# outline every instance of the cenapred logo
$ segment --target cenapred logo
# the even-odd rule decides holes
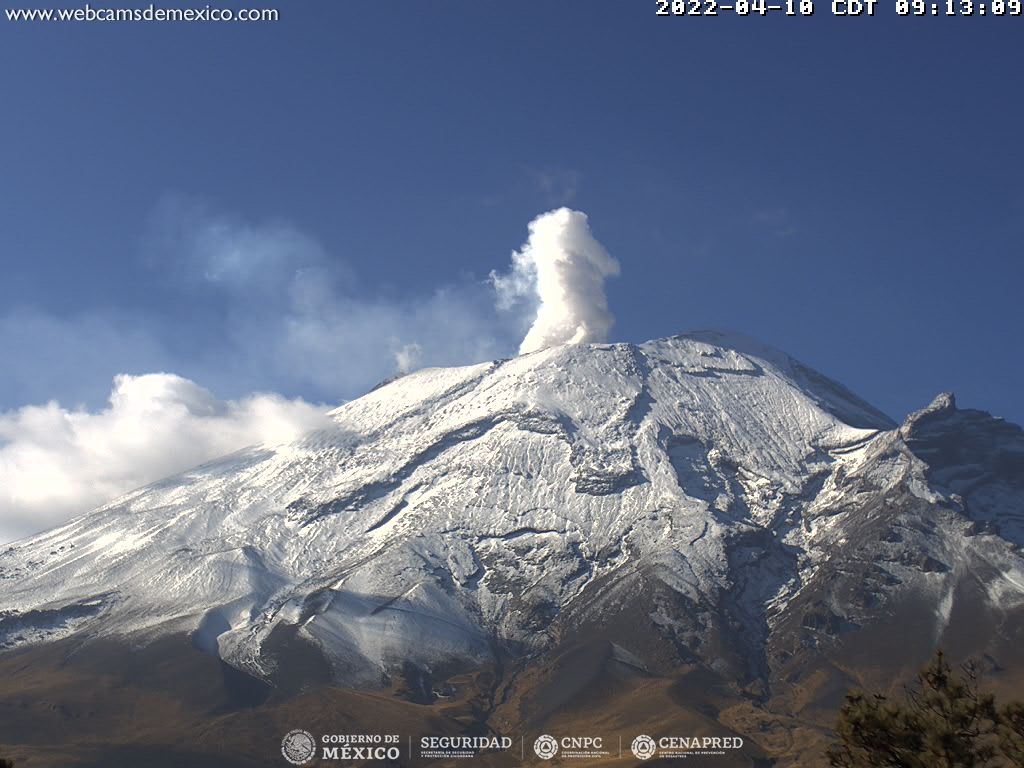
[[[656,739],[646,734],[642,734],[634,738],[630,746],[631,751],[638,760],[648,760],[654,757],[665,758],[682,758],[726,755],[728,751],[741,749],[744,743],[742,737],[694,736],[669,736]]]
[[[657,751],[657,745],[654,739],[647,735],[642,734],[636,737],[631,744],[631,750],[634,756],[640,760],[647,760],[653,757]]]
[[[536,739],[533,748],[536,755],[542,759],[548,760],[556,756],[558,752],[558,742],[553,736],[545,734]]]
[[[312,734],[302,729],[294,729],[286,734],[282,741],[281,748],[282,754],[287,761],[294,765],[303,765],[312,760],[316,753],[316,741]]]

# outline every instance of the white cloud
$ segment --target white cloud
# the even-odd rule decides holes
[[[285,224],[254,225],[201,211],[179,202],[162,207],[150,254],[157,263],[172,265],[187,283],[213,293],[224,307],[226,347],[213,363],[221,366],[228,359],[233,374],[275,389],[310,393],[331,402],[361,394],[384,378],[422,366],[463,364],[506,355],[514,343],[512,334],[494,308],[493,295],[485,282],[465,280],[403,296],[385,295],[361,285],[354,273],[342,260],[331,258],[321,245]]]
[[[184,301],[173,313],[52,317],[25,309],[0,316],[0,357],[9,364],[0,385],[0,402],[15,404],[53,398],[49,403],[0,411],[0,542],[43,530],[135,488],[253,443],[288,441],[319,425],[324,408],[274,394],[236,395],[257,390],[296,393],[332,404],[361,394],[383,379],[421,367],[467,364],[509,355],[521,330],[531,324],[519,350],[524,353],[555,344],[604,340],[613,321],[604,292],[604,279],[618,273],[618,264],[591,235],[585,214],[563,208],[540,216],[529,225],[530,236],[505,275],[491,274],[491,283],[467,279],[398,298],[360,286],[354,272],[309,237],[283,223],[255,225],[208,213],[194,205],[166,205],[157,218],[149,255],[168,291],[179,290]],[[117,375],[106,406],[101,399],[113,372],[162,370],[188,374]],[[219,399],[194,381],[231,395],[236,399]],[[192,306],[207,312],[199,318],[191,315]],[[513,307],[522,323],[509,322]]]
[[[172,374],[158,373],[137,376],[116,376],[107,407],[100,410],[68,409],[53,401],[41,406],[27,406],[0,414],[0,543],[58,524],[74,514],[104,503],[127,491],[252,444],[287,442],[328,423],[324,407],[271,394],[256,394],[237,401],[223,401],[190,380]]]
[[[537,216],[529,225],[529,238],[521,250],[512,254],[512,269],[507,275],[491,274],[500,308],[508,309],[527,296],[536,301],[536,315],[518,351],[523,354],[565,343],[604,342],[614,321],[604,290],[605,279],[619,274],[619,264],[591,234],[586,214],[565,207]]]

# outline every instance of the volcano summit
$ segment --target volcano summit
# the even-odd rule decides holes
[[[0,668],[21,670],[0,685],[0,739],[34,755],[30,714],[11,714],[42,689],[52,702],[89,675],[199,714],[180,728],[199,745],[202,715],[217,711],[218,744],[242,739],[257,717],[274,737],[280,713],[327,700],[355,725],[378,705],[396,722],[457,734],[588,724],[623,730],[685,724],[689,735],[742,736],[750,747],[735,759],[745,765],[813,763],[842,694],[849,685],[890,685],[915,669],[936,645],[987,660],[997,686],[1024,683],[1024,432],[981,411],[960,410],[946,394],[899,425],[831,380],[779,352],[745,338],[702,332],[644,343],[562,345],[499,362],[410,373],[332,411],[331,426],[289,444],[255,446],[128,494],[53,531],[16,543],[0,555]],[[101,661],[114,649],[168,668],[221,670],[223,685],[204,703],[177,675],[160,676],[146,663],[113,673]],[[113,752],[98,749],[107,765],[183,736],[166,723]],[[73,696],[47,722],[86,717],[87,706]],[[83,765],[54,747],[49,765]],[[269,747],[241,764],[273,764]],[[189,759],[196,764],[217,751],[208,744]]]

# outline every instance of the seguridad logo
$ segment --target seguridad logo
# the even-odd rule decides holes
[[[427,759],[454,759],[478,757],[485,753],[502,752],[511,750],[514,741],[511,737],[494,735],[478,736],[458,735],[460,736],[423,736],[419,738],[417,743],[418,751],[416,757]]]

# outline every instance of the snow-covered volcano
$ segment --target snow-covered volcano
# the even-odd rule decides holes
[[[977,411],[958,411],[948,395],[899,426],[841,386],[786,356],[747,339],[703,332],[640,344],[565,345],[507,360],[459,368],[423,370],[391,382],[332,412],[333,426],[287,445],[253,447],[136,491],[55,530],[15,544],[0,554],[0,649],[68,637],[128,636],[138,642],[187,630],[195,644],[249,674],[272,682],[283,645],[300,643],[324,656],[336,682],[373,687],[410,664],[427,673],[543,651],[583,627],[609,626],[626,610],[641,617],[634,631],[666,639],[682,658],[697,659],[737,680],[768,679],[796,654],[893,615],[899,605],[925,606],[922,632],[931,642],[945,633],[960,600],[979,606],[993,628],[1019,621],[1024,599],[1024,439],[1020,429]],[[616,650],[637,665],[652,664],[638,642]]]

